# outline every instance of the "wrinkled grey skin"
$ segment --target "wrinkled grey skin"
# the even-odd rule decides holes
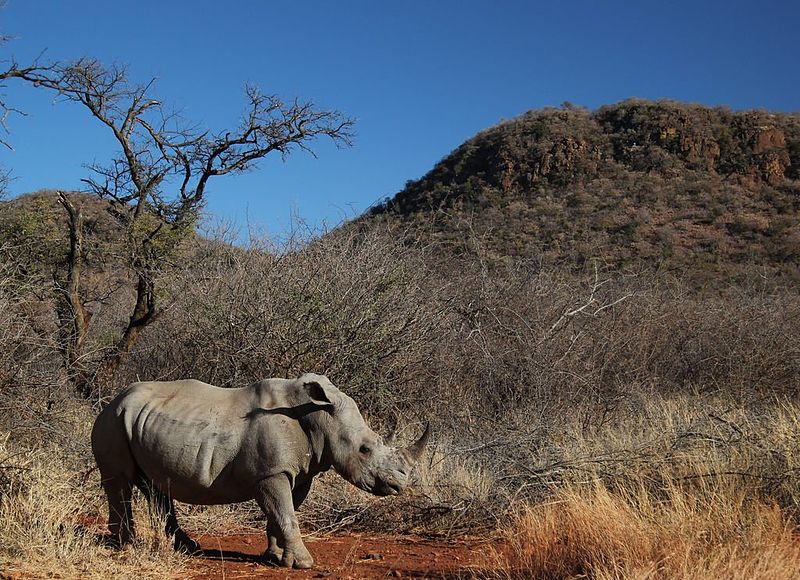
[[[354,401],[321,375],[306,374],[296,379],[267,379],[245,388],[225,389],[194,380],[134,383],[123,390],[97,417],[92,432],[92,447],[109,505],[109,527],[113,539],[121,545],[133,540],[131,497],[133,485],[141,489],[166,521],[166,533],[175,537],[175,549],[193,552],[200,548],[180,527],[176,520],[173,499],[190,504],[224,504],[256,499],[267,518],[268,547],[264,556],[268,561],[289,567],[309,568],[314,561],[301,540],[295,509],[305,500],[314,476],[331,468],[357,487],[379,496],[398,494],[409,482],[410,471],[423,451],[429,430],[412,446],[401,451],[386,445],[365,423]]]

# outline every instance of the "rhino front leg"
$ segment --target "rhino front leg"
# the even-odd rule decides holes
[[[302,541],[298,523],[294,510],[293,494],[287,477],[283,473],[262,480],[259,484],[256,498],[268,521],[267,533],[269,537],[269,545],[265,556],[268,560],[277,556],[282,547],[279,564],[284,567],[309,568],[313,565],[313,559]]]
[[[269,520],[267,525],[268,547],[264,555],[267,561],[274,564],[280,564],[283,555],[284,547],[279,541],[280,534],[280,530],[276,522]],[[311,485],[312,479],[300,484],[296,484],[292,492],[292,499],[294,510],[296,511],[308,495]]]

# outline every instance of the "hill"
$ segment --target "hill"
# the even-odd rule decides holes
[[[800,115],[750,111],[741,112],[668,101],[630,100],[591,111],[569,105],[532,111],[479,133],[456,149],[419,180],[411,181],[394,197],[371,209],[365,219],[381,219],[424,228],[457,253],[476,250],[471,240],[481,240],[481,250],[490,258],[518,256],[580,267],[595,258],[614,266],[643,265],[685,269],[702,278],[736,275],[743,265],[756,263],[774,272],[797,274],[800,261]]]

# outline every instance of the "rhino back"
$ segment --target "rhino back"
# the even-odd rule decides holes
[[[138,468],[157,486],[177,499],[194,503],[218,503],[241,500],[244,490],[228,482],[248,426],[247,417],[251,404],[247,389],[223,389],[197,381],[139,383],[132,385],[121,394],[116,403],[114,411],[129,443],[131,453]]]
[[[252,499],[256,483],[263,478],[283,471],[292,478],[308,469],[308,442],[299,422],[282,413],[272,413],[266,409],[282,409],[291,404],[291,398],[287,392],[288,382],[264,382],[238,389],[224,389],[193,380],[136,383],[126,388],[98,417],[93,438],[102,442],[95,444],[97,459],[102,471],[107,471],[102,464],[119,464],[120,444],[113,447],[101,443],[122,433],[135,466],[158,487],[180,501],[198,504],[232,503]]]

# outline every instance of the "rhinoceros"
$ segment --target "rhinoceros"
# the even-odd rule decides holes
[[[199,545],[178,525],[173,499],[190,504],[222,504],[256,500],[266,516],[268,543],[264,560],[287,567],[310,568],[314,560],[302,541],[295,511],[306,498],[315,475],[332,468],[356,487],[379,496],[395,495],[408,485],[411,471],[423,452],[430,432],[429,425],[417,441],[404,449],[391,448],[367,426],[355,402],[322,375],[305,374],[296,379],[267,379],[243,388],[221,388],[195,380],[134,383],[123,389],[95,420],[91,441],[109,508],[108,529],[118,546],[130,542],[134,535],[130,500],[134,486],[138,487],[162,516],[167,536],[174,536],[175,549],[191,552],[199,551]]]

